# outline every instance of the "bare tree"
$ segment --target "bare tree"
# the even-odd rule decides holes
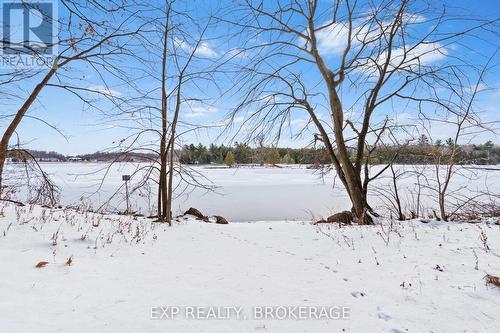
[[[128,11],[128,7],[117,4],[113,1],[105,1],[101,3],[89,3],[77,0],[63,0],[61,18],[51,23],[61,26],[57,43],[49,46],[53,47],[57,46],[59,51],[52,59],[39,68],[28,69],[24,68],[15,68],[11,71],[2,74],[2,86],[12,93],[19,86],[25,87],[30,84],[34,84],[33,88],[24,96],[17,94],[7,96],[15,100],[19,100],[21,104],[8,120],[8,125],[2,134],[0,142],[0,190],[2,186],[2,174],[10,141],[22,120],[26,117],[29,110],[47,87],[62,89],[75,96],[89,107],[100,108],[95,99],[96,96],[115,104],[118,97],[107,84],[106,75],[117,81],[130,82],[130,78],[121,67],[120,59],[126,61],[126,58],[135,56],[127,46],[142,29],[142,25],[137,24],[135,12]],[[43,54],[39,51],[25,45],[18,45],[8,41],[2,40],[4,49],[23,47],[22,55],[31,57],[35,59],[42,58]],[[79,71],[83,68],[88,71],[95,71],[98,82],[90,82],[78,83]],[[36,8],[37,4],[23,2],[23,6]],[[43,13],[44,19],[51,20],[51,16],[47,13]],[[42,118],[35,118],[44,122]],[[106,16],[105,22],[101,19]]]
[[[453,176],[460,170],[457,170],[457,164],[462,164],[468,162],[459,160],[460,143],[472,135],[476,135],[481,132],[491,131],[488,125],[481,121],[479,114],[475,109],[475,101],[484,82],[484,77],[486,73],[490,69],[490,63],[497,53],[495,52],[480,70],[477,76],[476,82],[471,85],[464,85],[462,91],[457,96],[451,96],[457,98],[453,103],[455,107],[444,114],[442,118],[426,119],[435,124],[440,123],[453,128],[454,134],[446,147],[440,146],[434,147],[431,154],[434,159],[434,172],[436,185],[435,188],[439,210],[439,218],[445,221],[449,221],[457,211],[458,209],[449,210],[447,206],[450,186]],[[466,196],[466,200],[460,200],[459,206],[463,207],[471,202],[477,202],[478,196],[470,193]],[[478,195],[482,197],[484,193]]]
[[[295,1],[247,1],[231,11],[239,13],[237,22],[220,18],[242,29],[238,39],[248,42],[237,51],[243,56],[242,74],[238,78],[238,91],[244,90],[245,94],[231,116],[232,120],[239,113],[245,114],[244,128],[252,127],[251,134],[273,133],[278,141],[283,129],[287,128],[291,118],[301,111],[307,114],[314,129],[314,138],[326,148],[336,172],[352,201],[352,209],[361,224],[371,224],[372,220],[367,212],[371,210],[367,197],[369,183],[379,175],[369,176],[368,171],[370,145],[379,140],[387,129],[383,122],[377,126],[377,115],[390,108],[417,109],[453,108],[446,104],[445,95],[458,93],[470,62],[457,56],[447,58],[447,47],[454,43],[466,43],[464,35],[474,39],[478,32],[487,33],[496,25],[496,21],[483,20],[449,13],[444,5],[425,1],[387,0],[375,2],[343,1],[338,0],[326,3],[317,0]],[[451,22],[460,22],[462,26],[453,32],[444,27]],[[446,64],[433,65],[435,60],[449,58]]]
[[[172,4],[167,1],[166,8],[163,42],[162,59],[161,84],[161,121],[162,125],[159,151],[160,159],[160,168],[158,184],[158,219],[161,221],[166,219],[170,222],[171,215],[170,213],[170,209],[166,209],[169,205],[171,198],[171,192],[168,194],[167,177],[167,160],[168,152],[166,143],[168,134],[167,125],[167,93],[166,89],[167,71],[167,62],[168,36],[170,28],[170,15],[172,8]]]
[[[181,62],[178,53],[179,45],[175,45],[177,42],[172,39],[172,45],[174,45],[173,59],[175,66],[177,78],[172,93],[174,99],[174,103],[173,117],[170,126],[170,138],[167,146],[165,150],[160,150],[162,157],[164,154],[168,156],[168,184],[164,183],[160,183],[160,187],[159,192],[164,193],[164,197],[166,197],[162,203],[162,207],[159,206],[159,217],[162,211],[161,219],[171,224],[173,189],[175,146],[178,133],[177,130],[181,109],[185,103],[190,101],[183,98],[183,89],[187,82],[185,81],[199,79],[199,73],[189,73],[188,70],[203,40],[205,32],[208,26],[209,21],[195,41],[195,44],[191,47],[183,64]],[[163,159],[162,168],[163,164],[167,162],[167,158]],[[164,114],[162,112],[162,124]],[[162,90],[165,89],[163,85]],[[164,105],[166,106],[166,100]]]
[[[178,10],[175,1],[165,1],[162,5],[149,7],[155,9],[155,15],[148,14],[144,19],[152,26],[149,31],[141,35],[141,42],[146,54],[139,65],[144,75],[138,82],[128,99],[123,101],[118,107],[107,114],[109,121],[128,130],[131,134],[119,140],[116,146],[109,149],[124,155],[140,152],[149,154],[153,156],[147,165],[142,165],[132,175],[137,180],[133,190],[138,191],[142,187],[155,187],[157,210],[154,215],[158,217],[158,221],[171,224],[174,192],[178,194],[197,188],[210,190],[214,187],[201,173],[182,164],[177,160],[182,136],[218,125],[197,124],[188,120],[183,114],[211,107],[207,100],[214,97],[204,90],[216,85],[214,77],[217,72],[215,64],[215,51],[210,50],[206,40],[206,31],[211,25],[210,17],[192,17],[186,9]]]

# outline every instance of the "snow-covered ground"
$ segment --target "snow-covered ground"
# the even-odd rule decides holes
[[[199,181],[204,184],[217,186],[214,192],[182,186],[176,190],[178,195],[174,203],[174,214],[181,213],[194,206],[207,214],[223,215],[231,221],[249,221],[310,220],[328,216],[336,212],[350,208],[350,203],[341,183],[332,173],[323,175],[318,171],[308,169],[304,166],[285,166],[281,168],[263,167],[216,168],[205,166],[196,166],[191,168],[198,176]],[[97,209],[112,196],[110,209],[118,208],[125,210],[125,190],[121,176],[125,174],[132,174],[138,169],[143,168],[145,164],[119,163],[110,166],[105,163],[42,163],[42,168],[49,174],[61,191],[61,202],[65,205],[86,205]],[[476,195],[478,191],[487,190],[493,193],[500,193],[500,172],[483,169],[462,169],[454,176],[449,192],[458,189],[471,197]],[[427,212],[430,207],[435,209],[437,196],[431,190],[434,186],[435,169],[431,166],[395,166],[398,173],[416,171],[424,175],[418,180],[423,184],[421,198],[422,210]],[[382,214],[388,215],[386,201],[376,190],[387,191],[392,184],[389,171],[370,186],[370,203]],[[413,204],[418,191],[416,177],[410,173],[397,179],[404,211],[409,211],[409,206]],[[144,190],[133,193],[130,200],[132,209],[147,214],[154,211],[153,207],[156,201],[156,188],[152,188],[150,193]],[[9,164],[6,170],[6,179],[18,179],[21,183],[24,172],[21,164]],[[132,178],[130,188],[141,179],[140,173]],[[376,174],[382,166],[374,166],[371,174]]]
[[[409,221],[375,226],[361,226],[313,225],[307,222],[261,222],[220,225],[182,219],[171,227],[140,218],[83,214],[67,210],[51,210],[33,206],[17,207],[6,205],[0,211],[0,332],[287,332],[500,332],[500,288],[485,285],[485,273],[500,275],[500,226],[492,223],[470,224]],[[289,319],[255,318],[253,312],[263,306],[324,308],[344,307],[345,319]],[[241,316],[228,319],[186,319],[186,308],[209,312],[208,307],[239,307]],[[181,311],[172,320],[160,315],[174,308]],[[34,268],[41,260],[49,262],[44,268]],[[71,256],[71,266],[65,264]]]

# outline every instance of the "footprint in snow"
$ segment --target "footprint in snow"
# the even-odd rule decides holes
[[[381,312],[377,314],[378,318],[384,320],[384,321],[388,321],[388,320],[392,319],[392,317],[384,313]]]
[[[366,296],[366,293],[358,291],[355,291],[351,292],[351,295],[355,298],[363,297]]]

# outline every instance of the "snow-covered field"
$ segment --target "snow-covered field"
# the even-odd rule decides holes
[[[0,332],[9,332],[314,332],[500,332],[500,288],[485,285],[485,273],[500,275],[500,226],[492,222],[478,224],[408,221],[391,225],[340,227],[336,225],[315,226],[307,222],[261,222],[218,225],[182,218],[171,227],[140,218],[83,214],[68,210],[52,210],[34,206],[18,207],[3,203],[0,216]],[[273,307],[274,315],[283,319],[255,317],[254,310],[264,306],[284,308],[298,306],[308,309],[343,308],[344,319],[314,319],[307,315],[298,320]],[[240,312],[219,312],[219,319],[205,319],[211,307],[235,307]],[[186,308],[202,312],[186,319]],[[174,307],[180,311],[173,319],[165,318]],[[34,268],[39,261],[49,262],[44,268]],[[72,265],[65,265],[71,256]]]
[[[192,167],[192,171],[199,174],[198,178],[203,184],[217,186],[213,192],[205,190],[182,186],[177,189],[177,197],[174,203],[174,214],[182,213],[190,207],[195,207],[210,215],[223,215],[231,221],[255,221],[310,220],[328,216],[335,212],[350,208],[350,203],[340,181],[331,173],[324,176],[318,171],[308,169],[304,166],[285,166],[281,168],[264,167],[214,168],[204,166]],[[111,204],[104,208],[125,210],[125,191],[121,175],[132,173],[145,165],[127,163],[115,164],[108,168],[108,163],[42,163],[43,169],[49,174],[61,191],[61,202],[65,205],[85,205],[97,209],[112,196]],[[486,189],[494,193],[500,193],[500,172],[482,169],[462,170],[454,177],[450,190],[458,189],[473,196],[479,191]],[[130,199],[132,210],[148,214],[154,210],[156,188],[148,195],[147,191],[134,192]],[[409,174],[401,176],[398,182],[403,208],[413,203],[417,192],[416,177]],[[434,167],[414,166],[396,166],[397,172],[419,171],[427,178],[432,188],[435,184],[431,181],[435,175]],[[386,203],[378,191],[370,191],[370,203],[382,214],[388,215]],[[432,197],[426,196],[432,191],[422,187],[422,211],[436,206],[435,201],[437,197],[434,192]],[[378,187],[381,191],[388,190],[392,183],[387,171],[381,178],[373,183],[371,189]],[[5,173],[11,174],[10,179],[22,179],[24,173],[21,165],[9,164]],[[131,182],[130,189],[141,177],[136,175]],[[382,166],[374,166],[371,174],[376,174]],[[425,178],[421,177],[420,182],[425,183]]]
[[[205,183],[219,186],[214,193],[195,189],[179,196],[175,202],[176,214],[194,206],[207,215],[221,214],[229,219],[230,225],[220,225],[179,217],[172,227],[141,217],[80,213],[71,209],[52,209],[35,206],[18,207],[6,202],[0,204],[0,332],[320,332],[500,332],[500,288],[485,283],[485,274],[500,275],[500,223],[497,217],[478,224],[413,220],[391,223],[382,195],[391,183],[389,178],[377,179],[370,201],[384,217],[379,219],[376,226],[312,225],[312,221],[350,206],[344,191],[331,174],[324,177],[304,167],[260,168],[243,167],[231,169],[197,167],[192,170],[203,176]],[[124,192],[120,175],[133,173],[137,165],[117,164],[106,170],[103,164],[43,164],[61,191],[61,202],[65,205],[97,208],[112,195],[111,207],[124,208]],[[455,177],[450,190],[469,195],[485,190],[500,194],[500,175],[497,171],[475,170]],[[402,176],[397,183],[404,205],[411,205],[416,196],[415,178]],[[154,201],[144,191],[131,195],[132,210],[148,213]],[[429,185],[422,193],[422,210],[433,207],[432,189]],[[418,166],[397,166],[397,172],[415,170]],[[6,170],[10,175],[23,173],[10,164]],[[432,177],[432,170],[422,170],[422,177]],[[45,267],[34,267],[41,262],[46,262]]]

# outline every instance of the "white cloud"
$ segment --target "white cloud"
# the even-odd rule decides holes
[[[316,32],[316,36],[319,52],[323,55],[339,55],[343,53],[347,46],[349,38],[349,29],[348,22],[340,22],[327,25],[326,21],[323,25],[324,28]],[[353,24],[351,39],[351,48],[355,48],[360,45],[361,45],[362,41],[369,41],[378,37],[383,32],[379,29],[372,29],[371,31],[365,21],[361,20],[355,20]]]
[[[187,112],[184,113],[184,116],[188,118],[193,118],[207,115],[208,114],[213,113],[217,111],[217,109],[213,107],[200,105],[199,104],[197,105],[190,105],[188,108]]]
[[[208,43],[202,42],[198,47],[196,51],[196,54],[203,56],[212,58],[217,56],[217,52],[210,47]]]
[[[109,88],[103,85],[93,85],[95,86],[90,86],[85,89],[87,89],[106,96],[113,97],[118,97],[122,95],[120,92]]]
[[[441,43],[425,42],[418,45],[404,48],[403,47],[394,49],[391,52],[391,58],[389,64],[389,70],[393,70],[397,67],[403,69],[413,69],[416,67],[423,65],[428,65],[434,62],[438,61],[447,57],[448,53],[447,49]],[[371,60],[364,60],[364,63],[358,63],[359,67],[358,70],[368,72],[373,72],[377,71],[377,65],[382,66],[387,60],[388,53],[387,51],[379,55],[379,56],[375,61]]]
[[[438,43],[428,43],[424,44],[420,44],[413,49],[407,53],[407,59],[404,63],[408,65],[415,65],[419,62],[424,65],[429,64],[435,62],[444,58],[448,55],[448,51],[442,44]],[[405,50],[401,48],[395,50],[393,60],[394,62],[399,63],[403,61]]]
[[[426,21],[426,19],[424,16],[417,14],[416,14],[407,13],[403,14],[403,21],[409,24],[415,24],[422,23]]]
[[[218,54],[215,50],[211,48],[209,44],[205,42],[201,42],[198,46],[195,53],[197,55],[210,58],[216,57]],[[192,52],[194,48],[195,47],[191,45],[184,40],[179,39],[174,37],[174,43],[179,47],[188,52]]]
[[[249,51],[244,49],[238,48],[234,48],[227,51],[227,55],[230,57],[235,58],[248,58],[248,55]]]
[[[318,46],[319,51],[324,55],[330,55],[341,54],[347,46],[348,34],[348,27],[341,23],[337,23],[317,32],[316,35]]]
[[[393,67],[398,65],[403,61],[405,66],[413,66],[419,64],[429,64],[439,60],[447,56],[448,52],[441,44],[430,42],[421,43],[410,51],[408,51],[411,47],[407,46],[405,51],[404,47],[393,49],[390,63]],[[349,35],[349,28],[346,21],[329,25],[316,33],[319,52],[325,56],[342,54],[347,46]],[[393,21],[382,22],[382,27],[375,29],[367,24],[366,20],[357,20],[353,22],[353,27],[351,39],[351,46],[352,50],[358,49],[364,40],[369,44],[371,40],[379,39],[381,34],[387,34],[390,29],[386,29]],[[420,15],[407,13],[402,16],[406,24],[411,25],[425,22],[426,18]],[[384,63],[387,56],[387,52],[380,54],[377,63],[380,64]],[[375,64],[367,62],[366,66],[373,68]]]

